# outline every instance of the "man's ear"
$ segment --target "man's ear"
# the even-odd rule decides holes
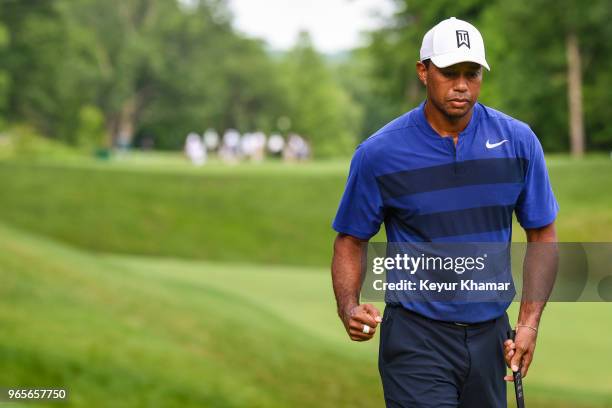
[[[419,79],[423,84],[425,86],[427,86],[427,67],[421,61],[417,61],[416,66],[417,75]]]

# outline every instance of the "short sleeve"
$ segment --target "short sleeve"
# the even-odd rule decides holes
[[[360,145],[355,152],[351,162],[348,179],[345,188],[338,210],[332,225],[337,232],[343,233],[366,240],[375,235],[379,230],[384,218],[383,211],[383,202],[377,182],[369,163],[363,145]]]
[[[555,219],[559,210],[559,207],[554,195],[547,170],[542,147],[536,136],[530,128],[525,125],[524,129],[519,130],[525,133],[527,143],[528,161],[524,184],[522,191],[517,202],[516,211],[517,218],[521,226],[526,229],[543,227],[552,223]]]

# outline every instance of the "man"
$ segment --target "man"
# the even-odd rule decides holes
[[[504,380],[511,381],[513,376],[506,375],[506,364],[526,375],[533,357],[539,323],[545,302],[526,299],[521,304],[514,343],[507,335],[510,326],[506,312],[510,301],[457,303],[403,301],[387,305],[383,317],[372,304],[359,304],[362,247],[385,223],[387,242],[510,242],[513,211],[526,233],[528,242],[556,242],[554,222],[559,208],[549,182],[541,146],[536,136],[526,124],[478,103],[483,67],[488,69],[482,36],[474,26],[453,17],[441,22],[425,34],[416,68],[419,79],[426,86],[427,98],[420,106],[392,121],[358,146],[352,160],[347,185],[332,227],[339,233],[334,244],[332,275],[339,315],[351,340],[366,341],[372,338],[381,322],[379,366],[387,407],[506,407],[506,389]]]

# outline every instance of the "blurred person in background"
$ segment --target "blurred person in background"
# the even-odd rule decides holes
[[[248,132],[243,134],[240,140],[240,145],[239,154],[241,158],[251,159],[254,153],[255,149],[255,141],[252,133]]]
[[[285,145],[285,141],[281,135],[277,134],[272,134],[269,138],[267,144],[267,149],[270,154],[274,157],[280,157],[282,154]]]
[[[262,131],[258,131],[253,134],[253,152],[251,158],[252,161],[257,162],[262,162],[265,157],[266,137],[265,133],[261,132]]]
[[[201,138],[197,133],[191,132],[186,138],[184,150],[185,150],[185,153],[192,163],[197,166],[201,166],[205,163],[207,156],[206,148]]]
[[[205,132],[203,136],[204,142],[204,144],[208,152],[213,152],[217,150],[219,146],[219,136],[217,132],[213,129],[209,128]]]
[[[307,143],[304,138],[297,134],[293,133],[288,136],[287,142],[283,151],[283,159],[288,162],[301,161],[306,160],[309,156],[309,147]]]
[[[237,130],[233,129],[227,129],[223,135],[222,144],[220,148],[219,154],[222,160],[227,163],[231,164],[236,163],[239,159],[241,136]]]

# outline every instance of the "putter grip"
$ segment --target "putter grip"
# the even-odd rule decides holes
[[[524,395],[521,372],[520,369],[522,368],[519,364],[519,369],[517,372],[513,372],[514,384],[517,408],[525,408]],[[514,341],[516,333],[515,330],[510,330],[508,333],[508,338]]]

